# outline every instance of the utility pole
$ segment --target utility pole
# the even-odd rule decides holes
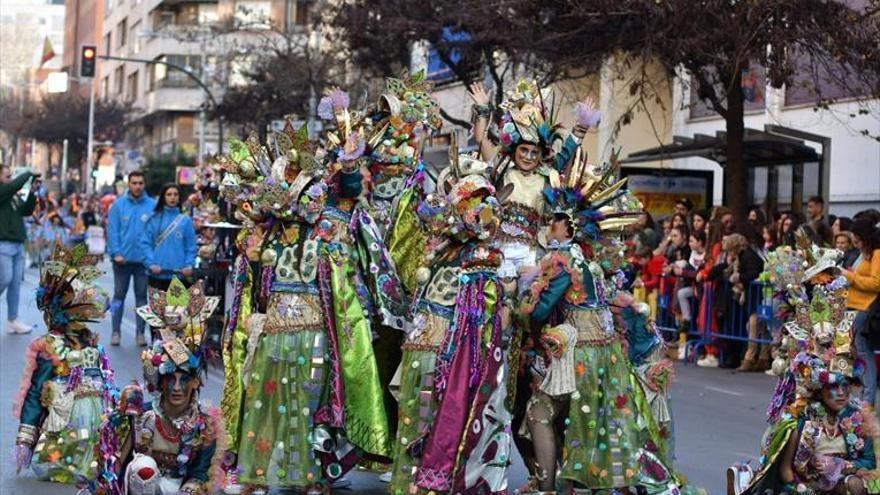
[[[88,78],[88,84],[90,97],[89,102],[88,130],[87,145],[87,171],[86,169],[88,179],[86,183],[87,190],[86,192],[90,194],[94,191],[96,179],[92,177],[91,173],[93,165],[94,127],[94,89],[93,78]]]
[[[61,170],[61,197],[65,196],[67,193],[67,183],[68,161],[68,139],[63,139],[63,148]]]

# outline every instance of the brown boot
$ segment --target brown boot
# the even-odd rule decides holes
[[[747,357],[742,360],[741,365],[737,369],[737,371],[742,372],[749,372],[756,371],[757,361],[753,358]]]

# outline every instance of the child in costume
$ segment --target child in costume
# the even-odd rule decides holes
[[[90,331],[87,324],[98,320],[106,314],[107,296],[93,281],[101,274],[96,265],[100,258],[88,255],[84,243],[71,248],[57,246],[48,261],[44,262],[36,298],[38,307],[43,313],[48,333],[32,342],[27,351],[24,375],[13,413],[20,421],[13,457],[17,471],[30,467],[39,479],[62,483],[78,483],[90,477],[96,457],[95,448],[104,409],[112,403],[116,388],[111,367],[102,346],[98,344],[98,335]]]
[[[166,292],[150,287],[148,305],[137,308],[137,313],[151,326],[157,329],[159,337],[141,356],[147,390],[154,394],[154,401],[144,404],[140,386],[136,384],[124,387],[119,402],[102,429],[102,441],[99,451],[104,461],[93,491],[102,495],[183,494],[212,494],[221,473],[220,464],[226,442],[225,432],[219,419],[219,410],[209,410],[199,402],[199,391],[207,365],[208,349],[205,344],[206,322],[219,303],[219,297],[205,297],[203,280],[186,289],[180,280],[173,277]]]
[[[875,443],[878,432],[873,410],[869,404],[860,401],[855,390],[865,365],[858,359],[852,336],[854,314],[846,309],[846,281],[835,264],[842,252],[815,247],[804,233],[797,235],[797,249],[785,245],[769,255],[763,278],[776,286],[782,306],[783,329],[781,347],[772,368],[781,376],[768,409],[769,427],[762,446],[761,467],[742,492],[734,485],[735,466],[728,471],[728,487],[732,492],[759,495],[768,493],[843,494],[877,493]]]
[[[502,254],[489,243],[497,227],[500,206],[494,188],[485,176],[486,164],[467,157],[459,165],[457,152],[453,151],[453,164],[439,177],[437,191],[419,204],[418,211],[427,231],[434,236],[430,242],[432,254],[423,258],[418,277],[422,285],[414,306],[415,322],[404,346],[399,383],[399,419],[390,492],[394,494],[431,493],[506,493],[511,444],[510,415],[506,407],[506,342],[502,320],[504,293],[497,276]]]

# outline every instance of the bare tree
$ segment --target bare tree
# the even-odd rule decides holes
[[[826,107],[834,95],[855,95],[867,101],[880,94],[880,0],[700,0],[561,0],[542,2],[505,0],[509,36],[505,50],[544,61],[547,70],[562,71],[580,67],[594,67],[597,61],[613,57],[626,64],[640,66],[659,62],[671,75],[680,75],[697,97],[725,119],[727,142],[724,176],[726,201],[741,217],[746,214],[747,172],[743,155],[744,125],[744,76],[752,66],[763,67],[771,86],[778,88],[799,86],[813,93],[818,107]],[[635,99],[656,97],[655,88],[646,77],[651,71],[634,70],[635,77],[627,83]]]

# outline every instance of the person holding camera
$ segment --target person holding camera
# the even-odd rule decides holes
[[[0,164],[0,295],[6,292],[7,306],[7,334],[25,334],[31,332],[32,327],[21,322],[18,318],[19,297],[25,262],[25,252],[24,243],[28,240],[23,218],[32,214],[36,204],[35,192],[40,186],[39,175],[28,169],[21,173],[13,179],[9,166]],[[23,202],[17,193],[33,178],[28,195]]]

